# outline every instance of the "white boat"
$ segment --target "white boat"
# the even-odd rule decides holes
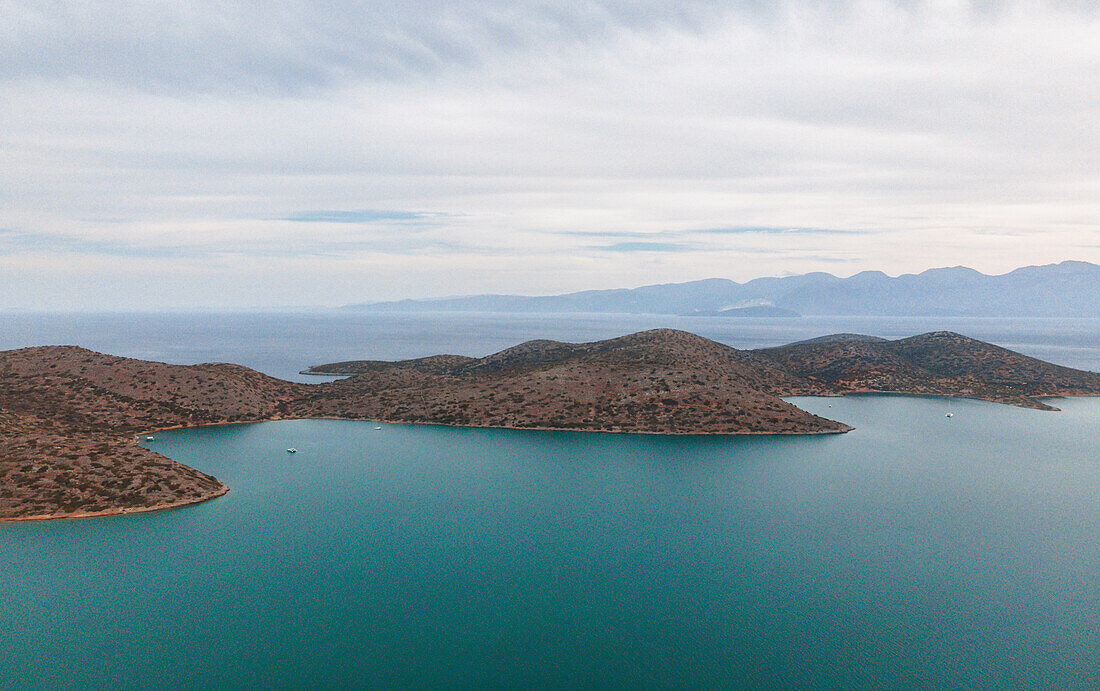
[[[945,414],[946,419],[947,418],[951,418],[953,417],[953,413],[949,413],[951,412]]]
[[[145,439],[147,441],[153,441],[155,437],[151,436],[146,436]]]
[[[377,426],[373,429],[377,430],[381,430],[382,428],[381,426]]]
[[[297,453],[297,449],[292,447],[286,449],[287,453]]]

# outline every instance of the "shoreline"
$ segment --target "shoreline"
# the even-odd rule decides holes
[[[230,488],[219,481],[220,487],[209,494],[191,499],[139,507],[121,507],[92,512],[80,512],[61,514],[42,514],[4,518],[0,518],[0,524],[35,521],[48,521],[74,519],[87,519],[145,513],[185,507],[202,503],[223,496],[229,492]]]
[[[433,422],[324,416],[284,417],[280,416],[261,419],[203,423],[191,425],[176,425],[154,428],[127,435],[126,439],[130,444],[139,446],[144,437],[161,432],[298,420],[326,420],[394,425],[413,425],[478,430],[483,429],[517,431],[561,432],[607,434],[691,437],[784,436],[817,436],[843,434],[856,429],[843,423],[845,429],[786,432],[753,431],[739,432],[724,432],[676,431],[662,432],[631,430],[605,430],[558,427],[527,427],[492,425],[461,425]],[[224,496],[232,489],[219,480],[220,488],[206,495],[196,498],[141,507],[121,507],[92,512],[79,512],[63,514],[45,514],[0,518],[0,524],[20,522],[94,518],[127,515],[180,508],[205,502]],[[141,447],[174,463],[190,467],[153,449]]]
[[[37,514],[26,516],[0,517],[0,524],[33,521],[46,521],[72,519],[85,519],[135,514],[174,509],[199,504],[224,496],[232,489],[215,477],[219,484],[217,489],[198,497],[189,499],[137,507],[117,507],[91,512],[80,511],[71,513]],[[143,436],[163,431],[238,424],[253,424],[260,421],[245,421],[243,422],[205,423],[194,425],[177,425],[161,428],[156,428],[124,436],[122,442],[139,447]],[[201,472],[155,450],[141,447],[175,464]]]
[[[132,439],[132,443],[139,443],[143,436],[155,434],[163,431],[173,431],[183,429],[198,429],[204,427],[228,427],[232,425],[259,425],[265,423],[280,423],[291,420],[341,420],[347,423],[370,423],[386,425],[418,425],[428,427],[450,427],[456,429],[506,429],[513,430],[587,432],[605,435],[652,435],[670,437],[756,437],[769,435],[777,437],[796,437],[826,435],[843,435],[857,428],[832,420],[848,429],[824,429],[809,431],[750,431],[728,432],[696,431],[652,431],[629,429],[590,429],[578,427],[517,427],[513,425],[456,425],[449,423],[432,423],[426,420],[395,420],[383,418],[341,417],[329,415],[310,415],[301,417],[271,417],[253,420],[235,420],[230,423],[203,423],[199,425],[174,425],[170,427],[160,427],[140,432]]]
[[[780,396],[781,398],[812,397],[830,398],[835,397],[876,395],[965,400],[976,401],[1045,412],[1061,412],[1060,408],[1045,403],[1042,399],[1055,400],[1061,398],[1095,398],[1099,394],[1055,394],[1032,396],[1024,396],[1017,400],[1006,400],[987,397],[952,394],[907,392],[901,391],[887,391],[872,389],[852,389],[841,392],[832,392],[817,394],[796,394]],[[1027,405],[1022,402],[1031,402],[1035,405]]]
[[[170,431],[297,420],[328,420],[395,425],[414,425],[476,430],[483,429],[518,431],[560,432],[687,437],[821,436],[845,434],[857,429],[840,421],[832,420],[845,428],[794,432],[758,431],[732,432],[615,430],[560,427],[496,425],[463,425],[437,422],[321,416],[288,417],[277,416],[268,418],[157,427],[127,435],[130,444],[139,445],[144,436]],[[206,502],[226,495],[232,489],[219,480],[220,488],[197,498],[142,507],[121,507],[92,512],[79,512],[68,514],[44,514],[4,518],[0,518],[0,523],[96,518],[146,513],[184,507]],[[880,395],[969,400],[1005,405],[1046,412],[1059,412],[1059,408],[1045,404],[1041,406],[1026,406],[999,400],[959,395],[867,390],[785,395],[780,398],[837,398],[851,395],[860,396]],[[1029,400],[1067,398],[1096,398],[1094,394],[1058,394],[1038,397]],[[186,465],[153,449],[142,447],[174,463]]]
[[[417,422],[396,420],[336,417],[323,416],[312,416],[299,418],[283,418],[259,421],[263,422],[285,420],[331,420],[376,423],[395,425],[412,425],[442,427],[458,429],[487,429],[517,431],[534,431],[609,434],[663,436],[692,436],[707,437],[730,436],[813,436],[848,433],[856,428],[845,425],[848,429],[806,431],[802,432],[755,431],[737,432],[677,432],[673,431],[661,432],[638,430],[616,430],[558,427],[490,425],[462,425],[446,423],[422,421]]]
[[[1052,365],[953,332],[939,331],[852,349],[844,334],[776,348],[739,351],[683,330],[650,330],[590,343],[531,340],[482,358],[444,355],[401,361],[351,361],[316,365],[299,370],[299,375],[348,381],[314,386],[276,378],[233,363],[177,365],[107,355],[76,346],[42,346],[0,352],[5,376],[0,397],[0,425],[14,437],[0,467],[6,480],[1,520],[46,520],[140,513],[189,505],[221,497],[230,489],[216,478],[162,453],[142,439],[175,430],[290,420],[337,420],[392,425],[428,425],[455,429],[585,433],[679,437],[786,437],[843,434],[855,429],[825,412],[814,414],[783,398],[889,395],[968,400],[1049,411],[1057,397],[1100,395],[1100,374]]]

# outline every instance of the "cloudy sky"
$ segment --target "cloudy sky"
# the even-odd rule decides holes
[[[98,2],[0,2],[0,308],[55,309],[215,306],[335,305],[366,300],[493,292],[533,294],[720,277],[739,279],[821,270],[842,276],[873,268],[896,274],[961,263],[989,273],[1069,259],[1100,262],[1100,16],[1096,3],[810,2],[411,0],[403,2]]]

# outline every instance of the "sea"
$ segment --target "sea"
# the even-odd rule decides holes
[[[1058,364],[1100,372],[1100,315],[1091,319],[880,317],[723,318],[658,315],[450,313],[406,314],[367,313],[343,310],[291,312],[203,313],[112,313],[68,314],[0,313],[0,350],[37,345],[76,345],[111,354],[181,364],[232,361],[284,379],[317,382],[316,378],[298,373],[312,364],[359,359],[404,359],[446,353],[481,357],[533,338],[581,342],[604,339],[653,328],[680,328],[738,348],[770,347],[833,333],[858,333],[894,339],[937,330],[954,331]]]
[[[284,421],[157,433],[147,447],[216,476],[232,488],[223,498],[176,510],[98,519],[0,524],[0,687],[7,688],[500,688],[1096,688],[1100,677],[1100,398],[1057,399],[1058,413],[960,399],[866,395],[790,400],[807,410],[855,426],[844,436],[667,436],[475,429],[321,420]],[[333,313],[0,315],[0,348],[72,343],[111,353],[181,363],[230,360],[288,379],[308,365],[335,360],[415,357],[440,352],[482,355],[533,337],[583,341],[661,326],[687,329],[738,347],[768,346],[834,332],[868,333],[892,338],[946,328],[1066,365],[1100,371],[1099,320],[772,319],[746,320],[590,315],[374,315]]]

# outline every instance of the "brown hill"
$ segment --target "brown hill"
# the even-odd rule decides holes
[[[216,479],[133,444],[136,432],[157,428],[275,418],[282,400],[299,395],[304,386],[281,381],[237,365],[177,366],[106,355],[71,346],[29,348],[0,353],[0,437],[4,448],[0,456],[0,519],[127,512],[192,503],[225,493],[227,488]]]
[[[1047,397],[1100,394],[1100,374],[1055,365],[955,333],[940,331],[892,341],[843,334],[757,351],[793,374],[812,383],[807,393],[886,392],[967,397],[1041,409],[1054,409],[1038,398]]]
[[[328,384],[310,397],[291,406],[291,414],[474,426],[670,433],[707,433],[730,434],[775,433],[796,434],[846,431],[849,427],[807,413],[781,400],[776,393],[783,383],[796,383],[770,361],[757,362],[734,349],[686,332],[657,330],[592,343],[574,344],[534,340],[483,358],[433,359],[429,368],[422,359],[384,364],[374,361],[319,366],[307,371],[357,373],[352,378]]]
[[[396,362],[360,361],[322,365],[306,371],[353,375],[346,379],[313,386],[282,381],[233,364],[180,366],[109,356],[70,346],[29,348],[0,353],[0,519],[89,515],[151,509],[196,502],[224,493],[226,488],[213,478],[133,444],[137,432],[168,427],[320,416],[448,425],[690,434],[819,433],[847,431],[846,425],[809,414],[780,399],[784,395],[874,391],[965,396],[1043,408],[1038,396],[1100,395],[1100,375],[1057,366],[955,334],[941,332],[894,341],[843,334],[761,351],[740,351],[683,331],[654,330],[593,343],[528,342],[483,358],[440,356]]]

